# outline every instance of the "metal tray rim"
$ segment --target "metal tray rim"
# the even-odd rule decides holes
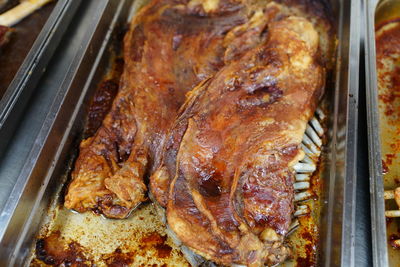
[[[26,103],[33,91],[42,74],[43,74],[48,63],[72,18],[79,5],[82,0],[67,0],[63,1],[58,1],[27,55],[17,72],[14,78],[8,87],[0,101],[0,152],[6,146],[7,140],[16,126],[16,122]]]
[[[359,45],[359,16],[357,16],[360,6],[359,0],[351,0],[350,34],[348,43],[344,44],[342,48],[346,50],[348,44],[349,61],[345,68],[348,72],[347,76],[341,77],[348,88],[348,93],[346,105],[346,144],[344,177],[343,194],[343,205],[341,227],[341,239],[343,243],[338,256],[342,266],[354,266],[354,253],[355,211],[356,167],[357,121],[358,77]],[[33,160],[32,164],[26,164],[25,174],[21,172],[20,179],[28,179],[37,159],[42,152],[40,144],[45,140],[52,129],[52,121],[56,118],[49,116],[50,121],[48,125],[44,125],[38,137],[37,147],[32,150],[29,158]],[[336,261],[336,256],[331,256],[330,252],[335,248],[329,247],[325,260],[322,264],[325,266],[332,266]],[[335,226],[332,214],[329,219],[330,226],[328,230],[332,235],[332,230]],[[332,167],[334,171],[329,174],[331,178],[335,178],[336,172],[335,173],[336,162],[332,162]],[[333,141],[331,147],[332,151],[337,151],[336,144]],[[335,103],[335,108],[338,113],[338,103]],[[339,101],[336,95],[335,102]],[[335,137],[338,133],[334,130]]]
[[[385,210],[385,205],[383,197],[384,189],[383,182],[380,138],[378,106],[377,83],[376,63],[375,40],[375,11],[379,0],[372,1],[365,1],[365,9],[364,14],[366,26],[365,39],[365,68],[366,88],[367,114],[369,154],[370,187],[371,205],[371,224],[373,259],[374,266],[388,266],[388,254],[386,242],[386,226],[384,210]]]

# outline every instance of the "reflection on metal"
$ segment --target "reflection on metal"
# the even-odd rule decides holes
[[[1,211],[0,220],[1,233],[0,266],[13,264],[20,266],[32,259],[30,254],[38,233],[43,237],[60,228],[69,239],[79,234],[78,242],[89,251],[103,255],[115,251],[116,245],[133,244],[129,238],[118,240],[112,238],[112,247],[106,244],[111,244],[110,237],[118,233],[137,236],[150,234],[150,231],[124,232],[112,227],[124,224],[89,214],[77,214],[66,211],[59,206],[61,189],[67,179],[73,157],[76,151],[84,125],[84,119],[87,112],[85,105],[93,95],[94,89],[106,71],[105,67],[109,61],[110,34],[114,31],[117,22],[125,21],[129,14],[132,1],[98,0],[84,2],[92,10],[85,15],[90,17],[85,37],[81,42],[74,44],[81,48],[67,71],[68,75],[65,79],[54,101],[50,103],[48,115],[25,164],[22,169],[5,209]],[[316,245],[315,258],[320,255],[319,266],[333,266],[339,262],[344,266],[351,266],[354,261],[354,225],[355,197],[354,190],[355,156],[357,110],[358,78],[358,57],[359,33],[354,20],[358,19],[359,1],[331,1],[336,15],[335,23],[339,26],[337,60],[338,64],[334,74],[334,78],[328,86],[322,104],[323,108],[316,110],[318,120],[310,120],[307,143],[302,145],[307,156],[298,168],[305,171],[296,175],[297,183],[309,182],[310,189],[303,189],[307,184],[298,184],[300,192],[296,194],[296,200],[305,200],[315,195],[316,201],[301,202],[298,207],[291,229],[295,229],[288,238],[288,242],[295,248],[294,259],[283,264],[283,266],[296,266],[296,259],[303,260],[308,256],[305,244]],[[133,213],[128,221],[136,225],[137,221],[143,215],[144,224],[148,226],[157,225],[162,222],[150,224],[148,220],[156,220],[157,216],[152,205],[145,205],[140,209],[143,213]],[[171,253],[173,260],[179,261],[183,266],[183,258],[169,238],[164,243],[172,248]],[[89,225],[103,229],[103,234],[89,231],[87,236],[81,234],[85,229],[81,225]],[[324,138],[320,141],[323,132],[319,120],[325,121],[327,131]],[[110,243],[88,242],[88,237],[92,237],[98,240],[108,240]],[[315,157],[320,153],[320,160],[313,175]],[[165,229],[154,227],[159,236],[165,236]],[[313,235],[312,242],[305,238],[309,234]],[[322,152],[317,149],[323,140]]]
[[[378,55],[376,48],[383,44],[377,44],[378,40],[389,26],[390,27],[395,24],[389,25],[392,20],[399,19],[400,2],[396,0],[375,0],[371,1],[365,1],[366,36],[365,41],[366,49],[365,53],[366,67],[367,102],[368,135],[369,141],[370,181],[371,203],[371,215],[373,258],[374,266],[397,266],[400,261],[400,251],[387,247],[399,241],[393,240],[389,241],[394,234],[398,233],[397,226],[399,220],[393,218],[400,215],[396,194],[394,189],[399,186],[395,178],[400,172],[399,163],[398,159],[388,161],[388,155],[392,154],[395,148],[390,144],[398,138],[398,133],[395,133],[394,126],[391,122],[394,117],[389,113],[385,111],[390,104],[385,102],[383,97],[386,90],[388,90],[386,81],[390,80],[390,75],[397,64],[395,58],[399,56],[392,52],[389,57],[392,59],[386,59]],[[397,125],[400,122],[397,118]]]

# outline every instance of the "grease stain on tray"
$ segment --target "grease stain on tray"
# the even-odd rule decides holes
[[[155,209],[152,204],[144,204],[127,219],[123,220],[110,220],[89,212],[82,214],[75,213],[58,206],[54,211],[55,218],[45,227],[46,229],[36,243],[35,254],[31,266],[100,266],[189,266],[182,254],[167,236],[162,223],[158,218]]]
[[[32,257],[31,266],[152,266],[189,266],[183,255],[166,234],[164,224],[160,219],[153,204],[146,203],[133,212],[129,218],[122,220],[115,220],[107,219],[90,212],[81,214],[72,212],[64,208],[62,201],[64,193],[60,188],[61,194],[56,194],[53,199],[53,205],[49,209],[44,226],[41,227],[41,231],[35,245]],[[321,211],[321,192],[324,182],[321,178],[325,168],[324,164],[327,160],[323,151],[318,167],[311,180],[311,189],[314,199],[303,203],[309,206],[312,214],[299,217],[300,226],[288,239],[289,246],[293,248],[293,258],[279,265],[286,267],[306,267],[318,265],[320,215]],[[110,107],[113,99],[118,89],[118,83],[124,63],[116,52],[116,56],[112,58],[110,71],[102,80],[97,87],[96,93],[89,104],[88,118],[84,136],[90,136],[96,131]],[[329,114],[326,107],[328,103],[324,103],[326,114]],[[323,126],[326,130],[327,121],[323,121]],[[62,182],[59,186],[63,186],[67,179]],[[326,136],[323,142],[326,143]]]
[[[384,184],[385,190],[392,190],[400,185],[400,157],[398,156],[400,153],[400,59],[400,22],[398,18],[394,20],[382,21],[376,28],[376,55],[378,88],[378,100],[379,110],[381,147]],[[387,232],[387,239],[389,262],[390,265],[397,265],[400,260],[399,247],[393,242],[400,237],[400,225],[398,219],[386,218]],[[394,210],[398,208],[394,201],[388,199],[385,203],[385,210]]]
[[[155,206],[151,203],[146,203],[138,207],[127,219],[121,220],[107,219],[93,212],[79,213],[73,212],[64,208],[62,199],[64,194],[63,185],[67,181],[68,173],[61,179],[60,188],[56,193],[46,215],[46,218],[35,244],[30,266],[153,266],[190,266],[179,249],[166,234],[164,224],[160,219]],[[313,194],[312,200],[302,203],[310,208],[311,214],[299,217],[300,226],[287,240],[289,246],[293,248],[293,258],[281,264],[282,267],[309,267],[318,265],[319,237],[320,215],[322,203],[321,201],[324,184],[321,178],[324,171],[326,159],[323,152],[317,168],[310,181],[310,189]],[[322,124],[326,128],[326,120]],[[324,138],[323,143],[327,142]]]

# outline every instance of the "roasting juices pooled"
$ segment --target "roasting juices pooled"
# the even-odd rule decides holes
[[[110,110],[95,134],[82,142],[65,198],[65,207],[79,212],[94,211],[110,218],[125,218],[148,197],[157,205],[161,217],[165,216],[168,234],[193,266],[209,261],[224,265],[240,264],[250,266],[273,265],[284,261],[293,253],[285,241],[289,231],[300,224],[294,217],[309,213],[308,205],[295,206],[295,202],[311,198],[311,192],[294,193],[310,187],[310,177],[316,169],[322,143],[323,130],[317,119],[313,117],[324,91],[326,70],[330,56],[329,24],[319,23],[322,17],[301,16],[300,8],[288,8],[289,0],[278,3],[271,1],[187,1],[159,0],[150,2],[134,18],[124,40],[124,67],[118,91]],[[149,178],[150,190],[148,194],[145,178]]]

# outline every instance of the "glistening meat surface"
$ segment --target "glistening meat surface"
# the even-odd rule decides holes
[[[211,76],[229,61],[233,60],[246,50],[250,49],[259,42],[268,19],[273,18],[279,6],[275,5],[264,12],[253,13],[250,9],[252,5],[246,5],[239,1],[221,0],[193,1],[155,0],[142,9],[134,19],[124,41],[124,58],[125,64],[119,91],[108,114],[94,136],[83,141],[80,146],[80,153],[75,165],[72,177],[65,199],[65,207],[81,212],[94,209],[110,218],[125,218],[133,208],[145,200],[146,187],[143,177],[146,173],[153,173],[154,166],[158,166],[160,152],[165,139],[165,135],[176,117],[178,110],[185,100],[185,94],[199,83]]]
[[[166,140],[162,157],[162,163],[151,179],[153,192],[161,205],[166,207],[168,224],[182,242],[195,252],[214,262],[226,265],[234,263],[258,266],[264,263],[273,264],[283,261],[289,253],[283,242],[292,218],[294,191],[293,187],[294,173],[292,166],[304,156],[300,146],[307,122],[311,117],[323,92],[325,72],[319,61],[318,34],[311,23],[305,19],[293,16],[281,18],[269,24],[265,41],[228,64],[212,77],[204,81],[191,92]]]

